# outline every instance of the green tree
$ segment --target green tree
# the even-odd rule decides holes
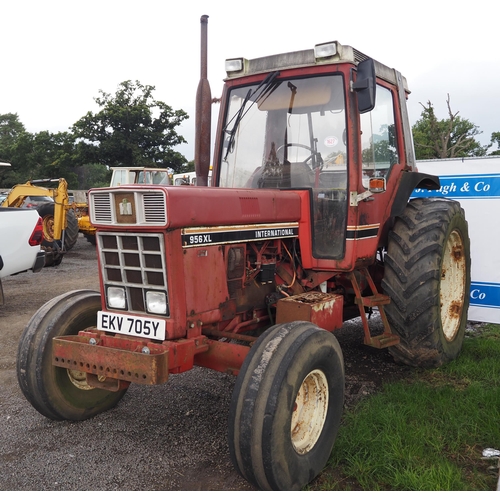
[[[7,159],[10,153],[9,148],[11,148],[20,134],[25,133],[25,127],[19,119],[18,115],[13,113],[7,113],[5,114],[0,114],[0,159]]]
[[[452,113],[449,94],[447,100],[448,118],[439,120],[436,116],[433,104],[429,101],[425,105],[420,118],[412,128],[414,140],[416,157],[418,159],[449,158],[477,156],[484,156],[491,145],[483,146],[476,140],[476,136],[482,133],[478,127],[469,120],[461,118],[458,112]]]
[[[72,126],[72,130],[77,141],[77,153],[80,164],[95,163],[106,165],[110,167],[125,166],[154,166],[172,169],[177,172],[187,163],[184,156],[173,150],[173,147],[187,141],[174,130],[189,116],[182,110],[174,110],[163,102],[155,100],[152,95],[155,87],[128,80],[121,83],[114,96],[101,90],[95,101],[102,109],[96,113],[89,112]]]
[[[0,114],[0,161],[7,162],[11,162],[13,152],[16,142],[20,136],[26,132],[24,127],[17,114],[11,113],[4,114]],[[0,170],[0,187],[10,187],[13,174],[13,167],[2,167]]]
[[[12,167],[4,171],[0,184],[4,187],[11,187],[16,184],[25,182],[30,179],[38,178],[39,165],[37,163],[33,149],[34,134],[24,131],[16,137],[14,142],[9,146],[5,159],[11,163]]]
[[[75,167],[74,170],[78,178],[78,189],[83,190],[87,190],[94,187],[105,187],[109,186],[111,178],[111,171],[106,166],[99,164],[86,164],[86,165]]]
[[[489,154],[492,155],[500,155],[500,132],[493,132],[491,136],[491,140],[492,144],[496,142],[497,144],[498,149]]]
[[[9,148],[8,160],[13,167],[5,172],[1,184],[5,187],[9,187],[15,184],[37,179],[58,178],[63,177],[67,179],[69,187],[76,188],[77,177],[73,169],[74,161],[74,140],[71,134],[66,132],[52,133],[45,131],[34,134],[24,131],[18,135]]]
[[[45,178],[58,178],[62,177],[66,179],[69,186],[74,187],[77,181],[77,177],[74,172],[75,158],[75,143],[74,138],[71,133],[65,132],[51,133],[47,131],[42,131],[34,135],[33,142],[33,152],[36,158],[39,174]]]

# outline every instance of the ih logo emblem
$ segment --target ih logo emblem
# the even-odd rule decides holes
[[[116,216],[116,223],[121,224],[129,225],[137,223],[136,216],[136,211],[134,194],[127,192],[118,192],[113,195],[114,201],[114,209]]]
[[[119,205],[120,215],[131,216],[133,215],[132,206],[132,204],[126,199],[128,198],[123,198]]]

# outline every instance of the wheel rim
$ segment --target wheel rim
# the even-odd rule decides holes
[[[450,235],[447,241],[441,269],[440,299],[441,303],[441,319],[444,335],[447,341],[452,341],[456,335],[460,326],[465,295],[466,273],[467,272],[466,259],[462,237],[458,231],[454,230]]]
[[[43,218],[43,235],[45,240],[49,242],[55,241],[54,240],[54,220],[53,216],[49,215],[44,217]]]
[[[291,423],[291,438],[293,446],[297,453],[303,455],[311,450],[318,440],[323,429],[325,422],[328,408],[329,394],[328,382],[324,373],[319,370],[312,370],[305,378],[302,383],[296,398],[293,409]]]
[[[91,390],[95,388],[89,385],[88,385],[85,372],[74,370],[69,370],[68,368],[67,372],[69,378],[73,385],[82,390]]]

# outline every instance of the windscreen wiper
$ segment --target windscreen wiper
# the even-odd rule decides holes
[[[228,124],[229,125],[234,119],[234,124],[233,128],[229,132],[229,136],[227,148],[225,158],[224,156],[224,161],[226,161],[228,154],[233,150],[236,132],[238,128],[242,118],[244,116],[243,112],[248,101],[253,94],[251,89],[249,89],[245,98],[241,106],[238,111],[233,117]],[[227,133],[227,125],[223,131]]]
[[[223,129],[223,132],[229,134],[229,136],[226,153],[224,160],[225,162],[229,153],[233,150],[235,137],[237,131],[240,123],[244,116],[251,108],[255,102],[259,101],[270,88],[277,77],[278,77],[281,72],[278,71],[268,74],[265,79],[261,82],[253,92],[250,88],[242,104],[239,109]],[[247,102],[255,96],[260,89],[261,91],[258,97],[252,101],[249,107],[245,110]],[[234,122],[232,129],[228,132],[228,126]]]

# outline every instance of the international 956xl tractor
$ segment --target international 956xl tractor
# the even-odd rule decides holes
[[[31,319],[20,340],[17,369],[20,386],[28,401],[49,419],[84,420],[117,405],[130,384],[163,384],[169,376],[200,366],[236,375],[229,412],[228,437],[231,459],[238,472],[258,489],[290,490],[301,488],[319,474],[329,457],[339,428],[344,398],[344,369],[342,353],[334,333],[346,320],[361,316],[365,345],[389,349],[396,361],[415,366],[436,367],[459,356],[467,318],[470,277],[470,246],[467,222],[458,202],[440,198],[409,199],[414,188],[439,189],[439,178],[417,172],[406,105],[409,92],[402,74],[339,42],[316,45],[314,49],[259,58],[228,60],[214,151],[211,186],[206,186],[210,164],[210,89],[206,78],[206,15],[201,18],[202,61],[197,100],[196,170],[197,186],[127,185],[89,190],[90,218],[96,229],[100,293],[79,289],[48,301]],[[384,326],[384,333],[372,336],[367,314],[377,308]]]

